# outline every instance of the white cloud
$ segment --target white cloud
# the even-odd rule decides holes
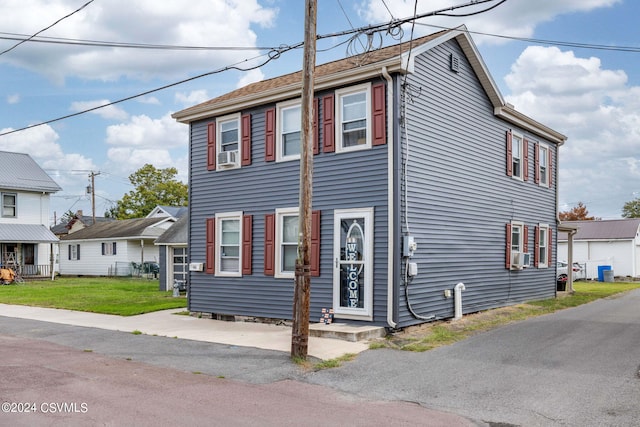
[[[188,142],[188,127],[175,121],[171,116],[171,113],[169,113],[158,119],[153,119],[145,115],[133,116],[129,122],[116,125],[112,125],[107,128],[107,137],[106,141],[109,145],[131,147],[151,148],[157,150],[179,147],[186,147]]]
[[[258,68],[245,72],[240,79],[237,84],[237,88],[240,88],[252,83],[260,81],[264,79],[264,73]]]
[[[175,94],[175,101],[178,103],[183,105],[187,107],[201,103],[206,101],[210,99],[209,95],[208,95],[206,90],[195,90],[188,93],[184,93],[180,92]]]
[[[129,0],[111,0],[107,2],[95,2],[48,30],[45,36],[132,43],[195,46],[255,46],[257,36],[250,26],[270,27],[274,22],[278,10],[261,6],[257,0],[191,0],[186,8],[182,2],[160,2],[153,0],[139,0],[133,5]],[[112,81],[124,76],[141,79],[156,77],[174,78],[205,69],[209,70],[243,60],[254,55],[246,51],[127,49],[110,47],[73,46],[27,43],[2,58],[6,62],[46,75],[53,80],[61,82],[70,75],[92,80]],[[78,8],[79,3],[69,0],[24,0],[2,5],[12,12],[0,15],[0,28],[7,32],[30,34],[51,24],[53,17],[63,17]]]
[[[159,99],[153,96],[148,96],[150,97],[142,97],[136,98],[137,102],[144,104],[151,105],[161,105],[161,103]]]
[[[513,65],[510,74],[504,78],[512,94],[505,97],[516,109],[565,134],[569,138],[560,151],[560,203],[572,207],[579,201],[583,201],[591,213],[604,218],[619,217],[624,202],[633,200],[639,175],[640,153],[640,87],[630,86],[623,71],[603,68],[601,61],[596,57],[584,58],[578,57],[572,52],[564,52],[555,47],[530,47],[525,49]]]
[[[8,95],[6,98],[8,104],[15,104],[19,103],[21,98],[19,94],[10,94],[12,95]]]
[[[128,113],[115,105],[108,105],[111,101],[102,99],[104,100],[84,101],[78,101],[71,104],[70,110],[76,112],[86,111],[93,109],[90,113],[98,115],[105,119],[112,120],[126,120],[128,117]]]
[[[576,12],[584,12],[599,8],[612,6],[622,0],[538,0],[534,1],[508,1],[487,12],[469,16],[459,17],[431,16],[418,22],[429,25],[450,28],[464,24],[472,31],[518,37],[532,37],[535,28],[538,24],[550,21],[560,14]],[[408,18],[414,15],[415,0],[396,0],[392,2],[382,2],[378,0],[366,0],[359,4],[358,12],[366,21],[377,23],[392,20],[389,9],[396,19]],[[427,2],[417,2],[417,13],[422,14],[447,9],[453,6],[472,3],[453,0],[434,0]],[[451,14],[465,14],[483,10],[495,3],[475,5],[461,9],[446,11]],[[474,41],[479,44],[486,43],[504,43],[506,39],[473,35]],[[417,34],[422,35],[434,32],[434,28],[430,26],[417,25],[415,29]]]
[[[157,168],[175,166],[181,174],[186,174],[188,165],[185,159],[177,161],[173,157],[184,158],[188,140],[188,126],[176,122],[168,113],[159,119],[154,119],[145,115],[133,116],[128,122],[108,127],[106,142],[111,146],[107,152],[109,161],[107,167],[116,174],[127,176],[146,164],[152,164]]]

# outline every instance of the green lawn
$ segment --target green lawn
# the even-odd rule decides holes
[[[174,297],[172,292],[158,291],[158,281],[136,278],[58,278],[54,281],[37,281],[0,286],[0,303],[56,308],[126,316],[141,314],[160,310],[187,307],[186,296]]]

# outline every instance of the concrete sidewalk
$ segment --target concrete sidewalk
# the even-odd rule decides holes
[[[127,317],[66,310],[26,306],[0,304],[0,316],[35,320],[63,324],[127,332],[139,331],[147,335],[154,335],[248,347],[252,347],[287,352],[291,351],[291,327],[278,325],[248,322],[228,322],[177,314],[185,309],[168,310]],[[348,353],[360,353],[368,348],[368,343],[364,341],[352,342],[340,339],[309,336],[308,355],[323,360],[333,359]],[[326,326],[336,328],[345,327],[340,325],[315,325],[311,327],[316,330]]]

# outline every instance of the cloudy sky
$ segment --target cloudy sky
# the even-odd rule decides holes
[[[295,45],[303,40],[303,0],[164,0],[4,0],[0,6],[0,134],[0,150],[29,153],[64,189],[52,197],[51,221],[70,210],[91,213],[91,198],[86,193],[90,173],[100,173],[95,177],[96,215],[101,215],[132,188],[127,177],[148,162],[159,168],[175,166],[186,183],[188,127],[171,119],[172,113],[254,81],[301,69],[302,49],[285,50],[278,56],[270,49]],[[582,200],[591,214],[604,219],[619,218],[623,204],[640,196],[640,34],[636,20],[640,13],[640,4],[632,0],[506,0],[494,0],[483,4],[455,10],[451,14],[469,14],[494,5],[488,12],[462,17],[435,16],[421,19],[413,30],[417,36],[466,23],[503,97],[521,111],[569,137],[560,154],[560,210],[568,210]],[[342,31],[414,16],[414,0],[318,0],[318,35],[333,35],[318,41],[318,63],[345,57],[348,36],[337,35]],[[418,1],[418,14],[469,3],[465,0]],[[403,41],[410,37],[411,27],[404,26]],[[76,115],[81,112],[113,102],[111,106]],[[43,122],[51,123],[16,131]],[[393,42],[385,35],[383,43]],[[38,33],[32,40],[20,42]]]

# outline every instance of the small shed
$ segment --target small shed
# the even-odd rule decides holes
[[[616,276],[630,277],[635,278],[640,276],[640,218],[625,219],[584,221],[567,221],[562,224],[577,226],[577,231],[573,237],[573,262],[577,262],[586,267],[586,278],[593,279],[598,278],[598,268],[603,266],[611,268]],[[568,233],[559,230],[558,237],[558,260],[569,260],[568,239]]]

